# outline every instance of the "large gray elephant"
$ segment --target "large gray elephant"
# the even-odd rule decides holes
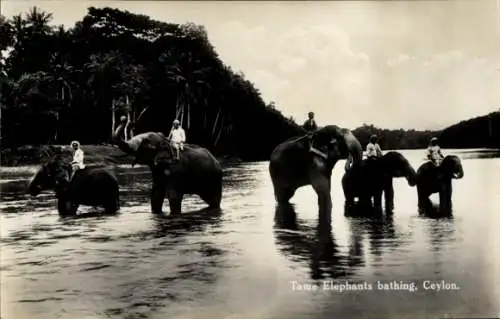
[[[61,216],[71,216],[76,214],[79,205],[83,205],[97,207],[105,207],[105,213],[111,214],[116,213],[119,209],[119,186],[118,181],[113,172],[104,167],[87,167],[76,171],[72,179],[70,179],[72,169],[70,157],[63,153],[50,156],[52,157],[40,167],[28,185],[28,191],[32,196],[36,196],[41,192],[49,189],[54,190],[58,201],[57,207],[58,211]]]
[[[355,197],[358,197],[363,206],[368,207],[371,203],[373,197],[373,205],[376,210],[381,211],[382,207],[382,193],[384,193],[386,212],[391,214],[394,207],[394,200],[393,178],[405,177],[410,187],[416,186],[416,172],[406,158],[400,152],[390,151],[380,158],[375,160],[367,159],[355,169],[347,171],[342,178],[342,184],[347,206],[353,205]]]
[[[451,214],[452,210],[452,179],[463,179],[464,173],[461,161],[458,156],[452,155],[448,155],[443,160],[440,166],[436,167],[433,163],[429,162],[424,163],[417,169],[417,181],[418,205],[420,210],[426,210],[430,205],[429,195],[436,193],[439,193],[439,211],[443,214]]]
[[[153,214],[163,214],[162,210],[165,196],[168,198],[171,214],[179,214],[181,210],[181,204],[184,195],[189,194],[199,195],[211,208],[220,208],[222,193],[222,169],[216,158],[206,149],[197,145],[185,144],[179,160],[175,160],[175,150],[168,139],[162,133],[150,132],[139,134],[127,141],[123,140],[121,132],[124,126],[122,123],[115,132],[114,140],[120,149],[127,153],[135,156],[134,164],[141,164],[149,166],[152,176],[151,208]]]
[[[297,188],[311,184],[318,197],[319,219],[330,224],[332,207],[331,192],[331,176],[333,168],[339,159],[345,159],[351,156],[353,169],[362,161],[362,146],[350,130],[330,125],[303,136],[290,139],[277,146],[273,151],[270,158],[269,170],[273,185],[276,202],[280,204],[286,204],[294,195]]]

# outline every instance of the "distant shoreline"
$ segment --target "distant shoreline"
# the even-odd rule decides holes
[[[82,145],[81,147],[85,154],[85,161],[87,164],[102,165],[124,165],[131,164],[134,160],[133,156],[126,154],[117,147],[113,145]],[[0,167],[6,167],[29,166],[38,165],[43,161],[42,151],[49,145],[27,145],[12,149],[1,149]],[[492,148],[444,148],[443,151],[453,151],[455,150],[475,152],[480,151],[491,151],[500,153],[500,149]],[[220,162],[244,162],[240,159],[235,157],[217,157]],[[382,151],[386,152],[389,151],[416,150],[425,150],[421,148],[416,149],[400,149],[394,150],[388,149]]]
[[[134,162],[134,157],[125,153],[116,146],[107,144],[108,145],[81,145],[82,150],[84,151],[86,164],[103,165],[130,165]],[[49,145],[26,145],[16,148],[2,149],[0,154],[0,167],[8,167],[27,166],[40,165],[43,160],[43,152]],[[229,157],[218,157],[217,159],[222,162],[241,162],[241,159],[234,157]],[[70,147],[67,145],[53,145],[59,147]]]

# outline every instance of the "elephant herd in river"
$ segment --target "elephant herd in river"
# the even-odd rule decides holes
[[[398,152],[390,151],[375,161],[363,160],[361,144],[351,131],[334,125],[330,125],[285,141],[276,147],[270,156],[269,171],[273,186],[275,198],[278,204],[286,204],[294,195],[296,190],[302,186],[311,185],[317,195],[320,221],[331,223],[332,202],[331,195],[331,177],[333,168],[339,159],[352,159],[352,166],[347,168],[341,180],[347,207],[355,205],[355,198],[359,198],[356,205],[369,204],[378,210],[382,211],[382,193],[384,196],[386,213],[391,213],[394,207],[393,202],[394,193],[393,178],[405,177],[410,187],[417,187],[419,210],[430,205],[429,195],[439,193],[439,211],[450,214],[452,209],[452,179],[462,178],[464,174],[460,159],[453,155],[447,155],[438,168],[429,162],[422,164],[416,172],[405,157]],[[150,197],[151,211],[155,214],[163,214],[162,210],[165,196],[168,200],[171,214],[180,214],[183,195],[197,195],[212,208],[216,209],[220,208],[223,189],[223,170],[217,159],[205,148],[191,144],[186,144],[179,160],[175,159],[175,151],[170,142],[162,133],[150,132],[139,134],[127,141],[123,140],[119,131],[124,128],[119,127],[114,135],[115,144],[123,151],[134,156],[134,164],[148,165],[152,176],[152,187]],[[56,150],[37,172],[29,183],[28,191],[33,197],[45,190],[54,190],[57,198],[59,214],[64,216],[75,215],[80,204],[104,208],[107,213],[116,213],[119,209],[119,186],[116,176],[106,167],[87,167],[77,171],[71,179],[71,159],[64,151]]]

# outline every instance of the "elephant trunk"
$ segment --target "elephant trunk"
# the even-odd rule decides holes
[[[455,179],[459,179],[463,178],[464,174],[464,172],[462,167],[461,164],[458,168],[458,171],[454,176]]]
[[[42,190],[42,188],[38,181],[38,177],[40,173],[37,173],[31,180],[28,185],[27,189],[27,193],[31,195],[32,196],[37,196]]]
[[[114,143],[123,151],[128,154],[133,154],[137,151],[137,147],[133,144],[124,140],[122,136],[123,132],[125,128],[125,126],[122,122],[117,128],[113,134],[113,143]]]
[[[412,187],[416,185],[417,181],[417,174],[416,172],[410,164],[408,164],[406,178],[410,187]]]
[[[350,160],[352,164],[352,167],[360,165],[362,161],[362,157],[363,151],[361,144],[359,141],[350,130],[346,129],[342,129],[341,134],[346,144],[348,153],[347,156],[350,156]]]

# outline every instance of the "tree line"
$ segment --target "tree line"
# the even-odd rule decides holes
[[[178,24],[155,21],[146,16],[110,8],[88,8],[87,14],[71,28],[51,25],[52,15],[34,6],[28,13],[17,15],[11,18],[0,17],[1,49],[9,52],[0,65],[1,70],[2,147],[12,147],[28,144],[61,144],[76,139],[85,144],[108,143],[120,117],[125,116],[133,123],[135,134],[147,131],[169,132],[173,119],[179,119],[188,132],[189,142],[205,146],[220,154],[235,154],[244,159],[261,158],[268,154],[278,143],[291,136],[302,133],[302,129],[298,125],[264,102],[258,89],[240,72],[236,72],[222,62],[209,40],[205,28],[192,23]]]
[[[0,65],[1,142],[3,148],[14,148],[22,145],[53,144],[65,144],[75,139],[84,144],[110,144],[112,133],[121,117],[126,116],[136,134],[147,131],[169,132],[173,119],[178,118],[187,131],[189,142],[205,146],[218,155],[232,155],[247,160],[266,160],[273,148],[286,139],[304,132],[293,118],[285,118],[272,102],[266,103],[253,83],[241,72],[236,72],[222,62],[209,40],[204,27],[193,23],[177,24],[152,20],[147,16],[116,9],[89,7],[85,16],[69,28],[51,25],[53,15],[33,6],[28,13],[16,15],[10,18],[0,16],[0,50],[8,53],[2,57]],[[460,123],[441,132],[406,130],[384,130],[368,124],[353,130],[364,146],[371,134],[376,133],[381,137],[381,145],[386,149],[425,148],[431,136],[442,133],[445,140],[457,147],[482,147],[486,139],[465,132],[472,130],[484,132],[486,123],[490,126],[488,134],[498,134],[498,116],[491,130],[492,122]],[[455,134],[463,134],[465,142],[451,138]]]

